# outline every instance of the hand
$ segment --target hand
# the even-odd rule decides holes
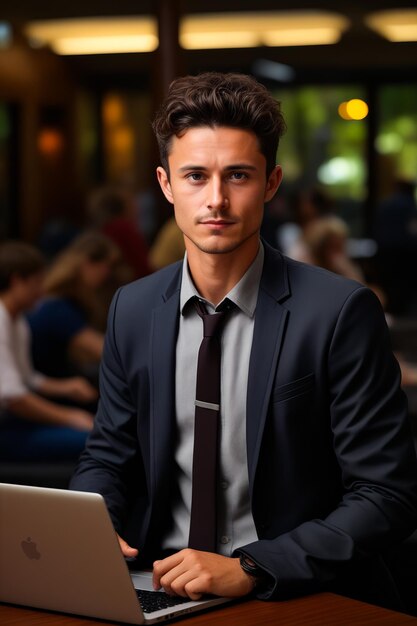
[[[124,556],[128,558],[133,558],[137,556],[138,554],[138,550],[129,546],[125,540],[123,539],[117,534],[117,536],[121,550]]]
[[[238,558],[231,558],[211,553],[194,550],[188,548],[162,560],[154,562],[153,577],[153,584],[155,591],[162,587],[169,595],[178,595],[195,600],[200,599],[203,594],[213,594],[218,596],[235,597],[240,597],[248,594],[253,590],[255,582],[253,578],[242,570]]]
[[[98,395],[96,389],[85,379],[81,377],[73,377],[65,380],[65,390],[69,397],[77,401],[86,403],[95,401]]]
[[[68,417],[67,421],[67,425],[75,429],[83,431],[91,431],[93,426],[94,420],[94,416],[90,413],[81,409],[71,408],[67,409],[67,413]]]
[[[417,386],[417,368],[415,364],[412,364],[405,361],[397,354],[397,359],[399,363],[401,371],[401,377],[402,375],[401,382],[402,386]]]

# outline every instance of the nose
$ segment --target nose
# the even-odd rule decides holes
[[[221,179],[213,178],[210,183],[207,187],[207,208],[214,209],[222,209],[228,207],[228,200],[225,189],[225,185]]]

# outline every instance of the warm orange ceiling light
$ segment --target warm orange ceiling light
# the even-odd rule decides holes
[[[242,12],[190,15],[185,16],[181,25],[180,41],[182,46],[187,49],[228,48],[239,48],[263,46],[299,46],[332,44],[337,42],[349,25],[348,19],[340,15],[323,11],[302,11],[298,10],[285,12],[276,11],[264,12]]]
[[[323,11],[300,11],[284,12],[242,12],[189,15],[184,16],[180,25],[180,43],[185,49],[244,48],[262,46],[299,46],[331,44],[337,42],[349,25],[348,19],[340,15]],[[135,52],[148,52],[156,49],[158,45],[157,26],[156,18],[151,17],[130,17],[86,18],[30,22],[26,28],[26,34],[34,44],[49,45],[56,53],[66,55]]]
[[[96,18],[86,18],[40,21],[32,22],[27,25],[25,31],[30,40],[39,45],[49,45],[55,53],[63,55],[74,55],[149,52],[154,50],[158,47],[157,26],[156,19],[149,17],[100,17]]]
[[[368,26],[382,36],[392,42],[406,42],[417,41],[417,9],[399,9],[397,10],[387,10],[375,12],[366,17],[365,21]]]

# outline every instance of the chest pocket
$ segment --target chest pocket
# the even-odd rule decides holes
[[[305,394],[313,390],[315,386],[315,373],[311,373],[284,385],[280,385],[273,390],[272,398],[274,403],[285,401]]]

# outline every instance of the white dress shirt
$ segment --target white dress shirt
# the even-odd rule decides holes
[[[39,389],[45,377],[33,369],[30,352],[30,330],[28,324],[23,316],[12,317],[0,299],[0,410],[6,408],[9,401],[24,396],[32,390]]]
[[[246,401],[249,365],[253,336],[255,311],[264,257],[262,244],[255,260],[242,278],[225,297],[237,305],[228,316],[221,338],[221,382],[220,437],[217,542],[217,552],[229,557],[236,548],[257,540],[257,535],[251,511],[247,462],[246,433]],[[163,540],[162,548],[178,550],[188,546],[192,489],[192,471],[194,438],[195,398],[198,352],[203,336],[203,323],[194,307],[189,301],[196,295],[200,297],[192,280],[185,255],[180,297],[180,319],[176,350],[176,398],[177,440],[175,444],[175,471],[178,490],[172,496],[173,526]],[[209,313],[215,311],[214,304],[204,300]]]

